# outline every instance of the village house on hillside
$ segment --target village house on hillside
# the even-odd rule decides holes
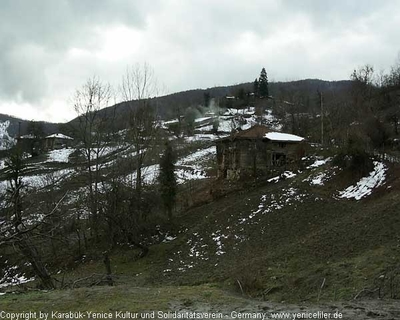
[[[39,155],[44,151],[49,150],[58,149],[71,147],[73,142],[73,138],[60,133],[56,133],[45,137],[38,137],[31,134],[21,136],[17,137],[17,145],[23,150],[32,154],[33,155]]]
[[[293,169],[297,167],[305,152],[304,138],[292,134],[270,131],[267,127],[260,125],[256,125],[248,129],[233,134],[228,137],[217,140],[217,152],[218,178],[237,179],[244,176],[270,175],[284,170]]]
[[[56,149],[66,148],[71,147],[73,140],[73,138],[60,133],[56,133],[51,135],[50,135],[45,138],[45,149],[49,150]]]
[[[43,139],[39,138],[36,138],[34,135],[30,134],[26,134],[28,135],[17,136],[16,138],[17,142],[17,146],[22,150],[30,153],[33,155],[38,155],[40,150],[42,147],[43,143]]]

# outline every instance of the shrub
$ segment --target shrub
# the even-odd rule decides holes
[[[347,141],[344,147],[342,147],[339,151],[334,157],[333,161],[333,165],[337,166],[344,169],[348,169],[352,171],[361,175],[368,173],[372,170],[373,166],[372,160],[370,156],[366,151],[366,144],[364,140],[356,136],[350,136]]]

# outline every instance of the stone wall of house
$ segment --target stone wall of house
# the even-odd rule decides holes
[[[260,175],[271,175],[284,170],[292,169],[298,166],[298,161],[302,155],[299,151],[300,143],[282,143],[272,142],[268,140],[243,139],[233,141],[225,140],[217,142],[217,152],[218,178],[225,178],[234,180],[247,175],[255,176]]]

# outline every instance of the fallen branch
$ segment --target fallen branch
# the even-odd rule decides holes
[[[78,279],[73,282],[72,284],[72,288],[75,288],[75,285],[80,282],[87,280],[88,280],[95,277],[95,276],[99,276],[100,275],[95,273],[87,277]],[[101,276],[103,276],[102,274]]]
[[[353,299],[354,300],[356,300],[361,294],[366,292],[372,294],[378,291],[379,289],[380,288],[373,289],[373,290],[365,288],[363,288],[363,289],[359,291]]]
[[[319,290],[317,301],[318,302],[319,302],[322,291],[323,288],[325,284],[326,278],[324,278]]]
[[[244,294],[244,292],[241,284],[239,280],[237,280],[237,282],[239,286],[242,293],[243,296]]]

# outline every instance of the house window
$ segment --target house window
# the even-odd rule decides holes
[[[286,161],[286,155],[281,153],[274,153],[272,156],[272,164],[275,166],[281,166],[285,165]]]
[[[285,148],[286,147],[286,143],[285,142],[282,142],[278,143],[278,146],[281,148]]]

